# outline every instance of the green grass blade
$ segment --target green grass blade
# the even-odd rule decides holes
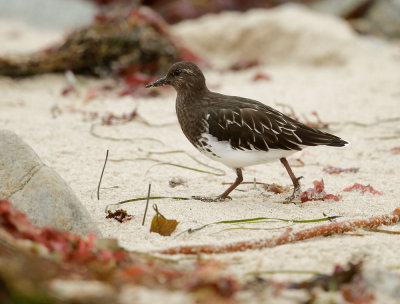
[[[112,206],[117,206],[131,202],[140,201],[144,201],[148,199],[151,200],[169,199],[180,200],[188,200],[191,198],[185,197],[179,197],[161,196],[154,196],[152,197],[143,197],[135,198],[118,202],[116,203],[106,205],[105,212],[107,213],[109,208]]]

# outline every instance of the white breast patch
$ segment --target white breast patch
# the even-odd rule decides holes
[[[233,149],[228,141],[218,141],[217,138],[207,133],[202,133],[201,136],[207,139],[207,144],[200,148],[200,151],[212,159],[221,162],[227,166],[233,168],[241,168],[254,165],[278,160],[283,157],[284,157],[299,151],[288,150],[270,149],[268,152],[256,150],[241,150]],[[211,152],[207,151],[208,148]]]

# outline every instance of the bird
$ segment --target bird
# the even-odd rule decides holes
[[[185,136],[199,151],[214,160],[220,162],[236,171],[236,181],[221,194],[215,197],[201,196],[192,196],[192,198],[204,201],[222,201],[232,198],[228,195],[243,181],[242,169],[246,167],[278,160],[283,164],[293,184],[294,189],[292,195],[286,198],[286,202],[291,202],[300,196],[301,190],[299,180],[303,177],[296,177],[289,164],[286,157],[307,147],[321,145],[337,147],[348,146],[348,142],[334,135],[306,125],[261,102],[252,99],[236,96],[230,96],[210,91],[207,87],[204,74],[194,62],[182,61],[171,65],[165,76],[147,85],[146,88],[168,85],[173,87],[177,91],[176,104],[176,111],[179,124]]]

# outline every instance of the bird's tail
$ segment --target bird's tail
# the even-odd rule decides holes
[[[311,129],[306,129],[302,128],[302,129],[295,132],[299,135],[303,142],[301,143],[304,145],[310,146],[325,145],[330,146],[341,147],[349,145],[350,144],[346,141],[336,136],[329,133],[310,128]]]

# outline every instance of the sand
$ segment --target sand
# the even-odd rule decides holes
[[[312,186],[312,181],[324,179],[327,193],[340,194],[340,201],[315,201],[297,205],[280,203],[289,193],[275,195],[248,184],[239,186],[232,194],[232,200],[222,203],[207,203],[194,200],[180,201],[170,199],[154,201],[163,215],[180,221],[175,233],[169,238],[148,231],[154,212],[150,206],[145,226],[141,225],[145,201],[122,205],[135,219],[122,224],[105,218],[104,208],[109,204],[136,197],[146,196],[148,184],[152,182],[152,196],[218,195],[227,187],[221,182],[232,182],[236,176],[233,171],[197,152],[185,138],[176,122],[174,90],[164,90],[162,96],[148,99],[117,96],[113,91],[90,101],[84,101],[88,88],[100,87],[104,81],[78,77],[78,93],[63,97],[60,92],[68,85],[64,75],[47,75],[17,80],[0,77],[0,128],[12,129],[29,144],[47,164],[56,170],[69,184],[87,208],[106,238],[117,238],[122,246],[132,250],[148,252],[173,246],[195,244],[225,244],[241,240],[252,240],[281,234],[287,226],[300,230],[317,224],[268,223],[232,225],[214,225],[192,234],[186,233],[187,229],[218,221],[262,217],[293,219],[314,219],[329,216],[341,216],[340,221],[389,213],[400,205],[399,190],[400,155],[391,152],[392,148],[400,146],[398,121],[379,123],[368,126],[360,126],[350,122],[369,123],[400,116],[400,47],[375,39],[358,37],[340,20],[293,7],[269,11],[255,10],[240,16],[230,13],[184,22],[173,29],[176,35],[217,66],[224,66],[241,57],[262,59],[265,65],[239,72],[232,72],[215,69],[204,70],[209,86],[222,93],[250,97],[275,107],[278,102],[291,105],[297,113],[311,117],[310,112],[317,111],[323,121],[329,122],[331,132],[351,142],[347,148],[314,147],[290,156],[292,160],[300,156],[306,166],[293,168],[296,175],[305,177],[301,180],[303,190]],[[226,263],[228,272],[244,281],[254,271],[295,270],[330,273],[335,265],[363,259],[369,267],[393,269],[398,273],[400,241],[397,235],[359,231],[362,236],[344,235],[316,239],[269,249],[211,256]],[[38,30],[16,22],[2,20],[0,24],[0,54],[7,54],[38,49],[61,37],[63,33]],[[209,165],[224,171],[226,176],[216,176],[169,166],[154,166],[155,162],[133,159],[146,157],[149,152],[182,150]],[[95,127],[96,133],[117,139],[125,138],[131,141],[115,141],[96,138],[89,133],[93,122],[70,110],[124,113],[132,111],[136,107],[143,118],[154,124],[168,124],[161,127],[151,127],[137,121],[121,125]],[[246,168],[243,180],[292,185],[282,165],[278,162]],[[151,158],[207,170],[184,154],[151,155]],[[384,195],[341,191],[355,182],[372,186]],[[100,202],[94,196],[107,148],[111,152],[103,179]],[[359,172],[330,175],[321,170],[328,165],[346,168],[359,167]],[[295,274],[264,275],[277,280],[304,279],[309,275]],[[257,71],[268,74],[272,80],[253,82],[252,78]],[[175,177],[183,179],[184,185],[171,188],[168,182]],[[54,118],[50,110],[56,105],[64,112]],[[400,225],[384,228],[400,232]],[[221,38],[229,27],[227,39]],[[227,228],[260,228],[255,230]]]

